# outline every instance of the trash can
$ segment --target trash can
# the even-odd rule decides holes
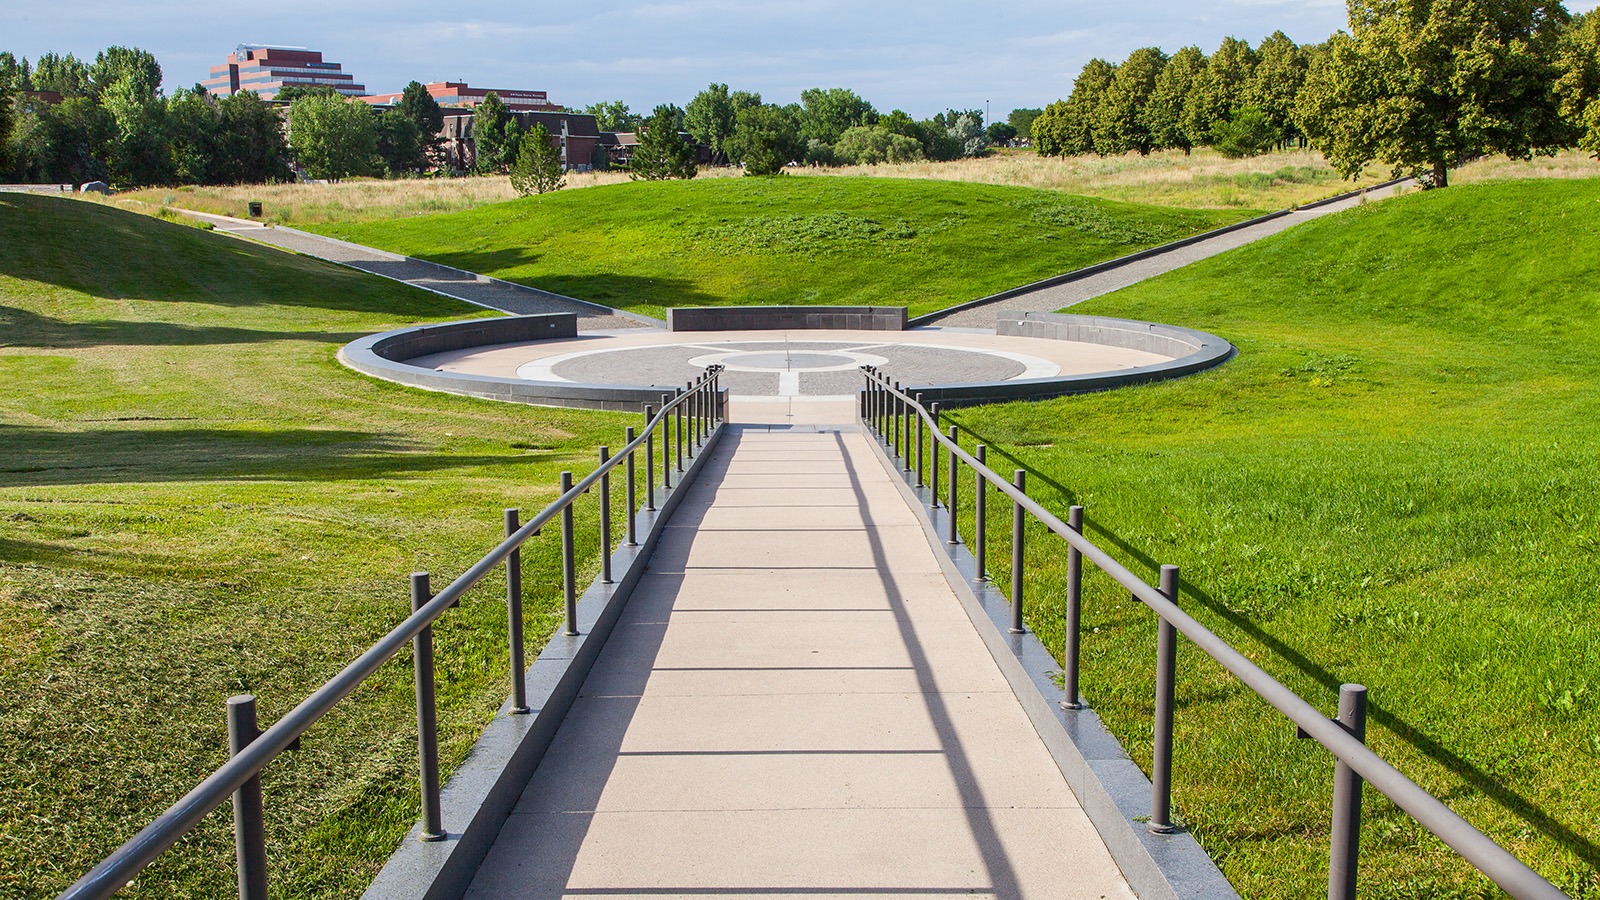
[[[248,208],[249,216],[253,218],[259,218],[262,214],[262,201],[248,201]]]

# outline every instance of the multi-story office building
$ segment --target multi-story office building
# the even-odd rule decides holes
[[[292,86],[306,88],[327,87],[344,96],[359,97],[366,95],[365,85],[354,82],[352,74],[343,73],[340,63],[323,62],[322,53],[301,48],[279,47],[255,44],[240,44],[236,51],[228,56],[226,64],[210,67],[211,77],[201,83],[212,95],[227,96],[243,90],[255,91],[264,99],[274,99],[282,89]]]

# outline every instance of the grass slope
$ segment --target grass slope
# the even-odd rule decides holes
[[[1028,467],[1034,492],[1059,512],[1083,502],[1094,539],[1153,582],[1158,563],[1181,564],[1188,608],[1299,693],[1333,713],[1340,682],[1362,682],[1371,688],[1370,743],[1405,772],[1575,896],[1600,897],[1600,695],[1600,361],[1593,350],[1600,305],[1600,181],[1487,183],[1413,195],[1345,212],[1074,308],[1075,312],[1147,319],[1206,329],[1236,342],[1241,355],[1218,370],[1178,382],[1056,401],[962,411],[956,416],[970,439],[1005,448],[998,465]],[[1331,760],[1191,646],[1181,650],[1175,782],[1178,808],[1245,897],[1285,898],[1313,896],[1326,880]],[[1148,763],[1155,626],[1148,612],[1096,575],[1085,603],[1085,693],[1142,765]],[[1467,864],[1370,790],[1362,841],[1364,898],[1493,897]],[[1034,539],[1029,561],[1047,576],[1034,623],[1048,646],[1060,647],[1059,605],[1065,570],[1055,543]],[[990,556],[1003,578],[1010,553],[995,548]]]
[[[906,305],[914,316],[1244,218],[1248,213],[1154,208],[1022,188],[924,180],[781,177],[617,184],[488,206],[462,212],[381,222],[316,226],[326,234],[638,312],[661,316],[663,307],[768,304]]]
[[[460,304],[356,272],[91,203],[0,193],[0,634],[0,897],[52,897],[226,758],[224,698],[243,691],[258,694],[264,723],[273,721],[408,613],[407,572],[430,569],[441,586],[497,541],[503,506],[538,507],[553,498],[559,469],[589,470],[596,444],[621,440],[617,415],[503,405],[401,388],[355,375],[334,361],[336,347],[357,335],[410,323],[472,315]],[[417,814],[410,659],[390,664],[265,773],[269,842],[275,896],[344,898],[359,893]],[[489,584],[436,627],[444,752],[453,766],[504,696],[504,588]],[[231,820],[225,807],[137,881],[131,897],[217,897],[232,892]],[[525,563],[530,637],[540,644],[560,617],[556,557],[548,542],[537,542]]]

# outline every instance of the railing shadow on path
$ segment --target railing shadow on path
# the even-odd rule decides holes
[[[1542,809],[1533,801],[1498,780],[1423,730],[1375,700],[1369,700],[1367,716],[1417,751],[1462,779],[1469,787],[1482,793],[1590,866],[1600,869],[1600,846]],[[1216,599],[1191,576],[1183,583],[1187,595],[1336,696],[1344,680],[1243,614]],[[972,439],[987,446],[990,454],[1007,460],[1016,468],[1027,470],[1029,479],[1047,485],[1071,506],[1082,503],[1077,493],[998,443],[971,428],[966,420],[959,425]],[[1116,547],[1123,558],[1151,573],[1160,571],[1156,560],[1091,516],[1085,515],[1085,529],[1097,534]]]

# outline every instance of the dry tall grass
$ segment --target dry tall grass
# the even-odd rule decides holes
[[[794,168],[789,173],[806,177],[883,177],[937,179],[1032,187],[1141,203],[1189,208],[1281,209],[1388,179],[1388,169],[1372,165],[1355,182],[1342,180],[1316,150],[1293,150],[1244,159],[1229,159],[1204,148],[1187,155],[1173,150],[1143,156],[1049,158],[1026,151],[1003,151],[990,157],[955,161],[824,168]],[[263,201],[265,221],[279,224],[353,222],[457,211],[516,197],[504,175],[444,179],[352,180],[334,184],[290,184],[219,187],[151,188],[119,195],[116,199],[245,217],[249,200]],[[1451,175],[1454,182],[1533,177],[1583,178],[1600,176],[1600,163],[1575,150],[1519,162],[1495,156],[1467,164]],[[626,172],[569,174],[565,190],[627,181]],[[736,177],[743,173],[737,168],[704,168],[699,177]]]

